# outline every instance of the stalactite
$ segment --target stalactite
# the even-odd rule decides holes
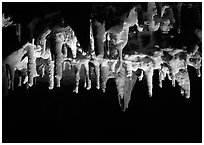
[[[115,79],[117,89],[118,93],[118,97],[119,103],[122,109],[126,107],[124,107],[124,102],[122,102],[124,99],[124,90],[125,92],[124,88],[125,84],[126,73],[124,67],[122,67],[120,71],[117,75]]]
[[[77,66],[76,64],[74,68],[75,70],[75,87],[73,91],[73,92],[78,93],[79,86],[80,76],[81,64],[77,64]]]
[[[94,66],[95,67],[94,70],[95,68],[96,80],[96,88],[99,89],[100,89],[100,63],[96,62]]]
[[[85,86],[87,90],[90,90],[91,88],[91,81],[89,77],[89,61],[88,60],[84,60],[83,65],[84,65],[85,73]]]
[[[8,89],[12,89],[10,90],[14,91],[14,75],[11,74],[13,74],[11,70],[13,68],[9,68],[8,64],[7,66],[6,64],[7,69],[6,67],[7,71],[8,83]],[[12,78],[12,76],[13,76],[13,77]]]
[[[55,72],[56,86],[59,87],[60,87],[60,83],[62,76],[62,61],[63,59],[62,48],[64,37],[62,33],[59,33],[55,35]]]
[[[179,69],[185,69],[186,67],[184,63],[184,60],[179,60],[179,58],[173,58],[173,59],[169,61],[170,69],[172,76],[172,86],[175,87],[175,82],[176,78],[175,77],[176,73],[180,72],[179,71]]]
[[[18,85],[20,88],[22,85],[22,76],[19,76],[19,80]]]
[[[101,63],[101,73],[100,71],[101,77],[101,87],[103,92],[105,93],[106,89],[106,84],[108,80],[109,72],[109,68],[107,60],[103,60]]]
[[[127,18],[125,18],[123,24],[119,27],[123,28],[117,30],[117,26],[111,28],[105,32],[105,28],[103,24],[95,23],[90,22],[90,53],[85,53],[81,47],[73,30],[69,26],[64,28],[57,28],[52,34],[50,29],[41,35],[41,39],[43,47],[39,46],[40,50],[38,50],[34,43],[27,45],[27,56],[28,62],[26,63],[28,74],[23,82],[28,82],[29,86],[33,86],[33,78],[37,76],[35,59],[38,58],[48,59],[49,90],[54,88],[54,79],[56,79],[57,87],[60,87],[60,81],[62,77],[62,73],[66,68],[67,62],[70,70],[72,65],[74,66],[75,76],[75,86],[73,92],[78,93],[79,91],[80,75],[81,70],[83,72],[82,66],[84,66],[85,81],[84,84],[87,90],[90,90],[92,84],[91,79],[90,66],[93,68],[96,76],[96,88],[100,90],[100,86],[104,93],[106,90],[106,84],[109,78],[114,78],[116,85],[120,105],[124,112],[128,107],[132,90],[137,79],[141,81],[144,75],[146,76],[149,96],[153,96],[153,78],[154,70],[159,70],[159,86],[162,87],[162,82],[167,76],[169,80],[172,80],[172,85],[175,86],[175,82],[177,81],[181,89],[181,94],[186,96],[186,98],[190,98],[190,81],[187,69],[187,66],[193,66],[197,71],[198,76],[200,76],[201,59],[201,55],[198,51],[198,46],[192,53],[188,53],[187,50],[181,49],[162,48],[161,51],[156,51],[153,55],[141,54],[137,53],[123,56],[123,49],[126,45],[128,41],[129,28],[135,25],[140,33],[144,29],[138,26],[138,17],[135,7],[130,12]],[[170,16],[164,16],[167,11],[172,9],[168,6],[163,6],[161,13],[161,18],[157,24],[156,20],[157,12],[155,3],[148,3],[147,24],[151,32],[157,31],[160,27],[162,31],[170,31],[172,21]],[[20,64],[10,65],[14,77],[15,69],[20,69],[23,62],[21,59],[26,52],[25,50],[21,50],[21,55],[15,56],[13,53],[9,60],[10,63],[12,59],[16,59],[14,63],[18,62]],[[54,44],[49,49],[45,42],[51,41],[45,37],[51,33],[54,37]],[[99,31],[93,29],[92,25],[100,25],[101,32],[95,32],[99,38],[98,40],[93,36],[94,31]],[[103,55],[103,45],[99,45],[105,42],[105,35],[108,48],[107,57]],[[67,46],[71,47],[72,54],[72,58],[67,58]],[[110,52],[116,50],[118,50],[119,58],[114,58]],[[98,48],[95,49],[94,45],[98,47],[99,47],[99,57],[95,57],[95,52]],[[44,74],[45,64],[42,68],[42,77]],[[113,47],[109,48],[109,43],[113,44]],[[53,59],[51,57],[51,51],[52,52]],[[81,54],[78,58],[77,54]],[[98,35],[103,33],[104,35]],[[142,72],[139,75],[138,72]],[[10,79],[12,80],[12,74]],[[94,44],[94,39],[96,43]]]
[[[154,66],[155,68],[155,63],[153,61],[150,57],[141,57],[143,58],[136,57],[140,59],[140,61],[136,62],[127,62],[129,63],[125,62],[129,65],[126,65],[128,69],[128,74],[132,73],[132,71],[136,72],[139,68],[140,69],[144,70],[147,80],[147,82],[150,98],[152,95],[152,90],[153,86],[152,81],[154,68],[153,70]],[[129,59],[133,59],[134,57],[131,58],[130,56]],[[143,77],[142,75],[141,77]]]
[[[26,84],[28,81],[28,76],[26,74],[25,80],[24,78],[23,84]]]
[[[53,62],[50,58],[48,61],[48,69],[49,83],[49,87],[48,87],[51,91],[54,87],[54,60]]]
[[[96,88],[99,89],[100,89],[100,62],[99,62],[96,60],[92,60],[89,62],[93,65],[95,74],[96,76]]]
[[[92,22],[90,19],[90,50],[91,56],[92,58],[96,56],[94,48],[94,41],[93,31],[92,27],[93,29]]]
[[[146,74],[148,88],[150,98],[151,97],[152,97],[153,81],[153,69],[152,69],[145,71],[145,76]]]
[[[27,65],[28,71],[28,85],[30,88],[33,84],[33,81],[34,77],[36,74],[36,59],[34,53],[34,47],[36,47],[32,45],[30,46],[29,46],[27,54],[28,56],[28,67]]]
[[[8,89],[12,89],[13,92],[14,90],[14,77],[16,68],[17,68],[21,65],[21,61],[22,57],[26,54],[30,44],[28,43],[26,43],[26,44],[22,46],[19,50],[15,51],[5,58],[2,63],[6,66],[7,75],[8,79]]]
[[[186,94],[185,95],[186,98],[190,98],[190,82],[189,75],[187,69],[183,69],[179,70],[179,71],[175,76],[179,86],[180,86],[181,92],[182,95]]]
[[[163,72],[163,68],[162,68],[160,69],[159,70],[159,85],[161,89],[162,87],[162,81],[165,79],[166,75],[164,71]]]
[[[149,95],[152,96],[153,82],[153,76],[154,70],[159,70],[159,86],[162,87],[162,82],[167,76],[169,80],[177,81],[181,89],[181,94],[186,96],[188,99],[190,96],[190,82],[187,70],[187,65],[192,66],[196,69],[199,70],[201,66],[201,56],[198,51],[198,47],[195,45],[195,49],[189,53],[184,50],[173,49],[168,48],[161,51],[155,52],[152,56],[137,53],[129,55],[125,55],[122,64],[122,69],[118,73],[114,73],[115,68],[118,63],[118,59],[94,58],[90,59],[90,56],[85,56],[76,59],[68,58],[61,59],[60,65],[62,61],[64,64],[69,63],[69,66],[74,66],[76,75],[75,78],[75,87],[73,92],[78,93],[79,91],[79,84],[80,78],[81,66],[84,65],[85,79],[85,83],[87,90],[91,89],[91,82],[90,77],[89,66],[91,63],[94,68],[96,75],[96,85],[97,89],[101,88],[104,93],[106,89],[106,84],[109,78],[115,78],[116,83],[116,87],[118,91],[119,102],[121,107],[124,111],[128,108],[128,104],[130,100],[131,94],[132,89],[137,79],[142,80],[144,74],[146,76]],[[41,56],[48,60],[49,80],[49,89],[54,89],[54,63],[57,64],[56,62],[52,61],[50,52],[45,55],[49,57]],[[31,68],[28,64],[29,64],[30,58],[29,54],[35,55],[34,45],[29,44],[26,47],[28,51],[28,57],[25,57],[19,64],[17,68],[18,69],[26,68],[28,65]],[[37,77],[33,68],[33,73],[32,78]],[[142,72],[138,76],[138,71]],[[28,74],[27,81],[30,79]],[[62,52],[57,50],[56,52]]]
[[[124,112],[128,107],[129,102],[131,99],[131,93],[136,82],[137,78],[136,74],[134,72],[133,75],[132,75],[130,80],[129,76],[128,78],[126,72],[125,67],[123,67],[120,72],[120,73],[117,74],[115,78],[116,85],[118,93],[118,98],[120,106]]]

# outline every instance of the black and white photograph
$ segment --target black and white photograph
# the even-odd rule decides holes
[[[2,5],[2,107],[2,143],[202,143],[202,2],[181,2],[161,1],[139,2],[135,1],[113,2],[73,2],[68,1],[58,2],[5,2]]]

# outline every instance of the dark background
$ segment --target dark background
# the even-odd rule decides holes
[[[48,85],[47,78],[37,78],[37,84],[28,90],[25,89],[25,86],[15,88],[15,92],[10,92],[9,95],[2,99],[2,136],[3,142],[202,142],[202,80],[196,76],[195,68],[189,67],[189,73],[191,84],[191,98],[187,99],[180,95],[180,90],[177,83],[175,88],[171,87],[171,82],[167,80],[163,82],[163,88],[159,88],[158,74],[155,70],[154,78],[153,95],[151,99],[148,95],[148,91],[145,78],[141,82],[137,81],[132,92],[132,98],[129,104],[129,108],[124,113],[120,108],[118,101],[116,87],[113,79],[110,79],[107,84],[107,90],[104,95],[101,90],[96,90],[94,83],[90,91],[84,90],[82,80],[78,95],[72,93],[74,76],[72,71],[66,70],[63,75],[62,86],[53,90],[48,90]],[[16,22],[20,22],[25,25],[35,16],[59,9],[62,11],[63,16],[67,22],[74,30],[83,48],[87,49],[89,40],[89,31],[90,3],[54,3],[3,3],[3,11],[7,11],[12,15]],[[18,43],[13,30],[3,30],[3,54],[7,54],[22,45]],[[182,43],[189,43],[191,32],[183,30],[184,34],[182,39]],[[185,25],[185,29],[187,30],[194,25],[190,18],[186,18]],[[21,43],[27,42],[27,37],[24,37]],[[7,43],[10,42],[7,38],[12,38],[12,43]],[[23,33],[26,35],[26,31]]]
[[[48,83],[39,78],[36,85],[26,91],[25,86],[19,88],[15,87],[15,92],[4,98],[3,99],[3,142],[201,142],[202,128],[202,117],[201,78],[197,78],[195,70],[190,67],[189,72],[191,84],[191,96],[189,100],[180,95],[180,90],[177,84],[174,89],[171,85],[171,81],[167,80],[163,82],[163,88],[159,89],[158,73],[156,70],[154,77],[153,95],[151,99],[148,95],[148,91],[145,78],[141,82],[137,81],[134,87],[131,100],[128,109],[124,113],[120,108],[118,101],[116,87],[113,79],[108,80],[107,90],[104,95],[101,90],[96,90],[94,83],[90,91],[84,90],[82,80],[78,94],[71,93],[74,85],[72,83],[74,78],[70,71],[66,71],[62,80],[62,86],[53,90],[48,90]]]

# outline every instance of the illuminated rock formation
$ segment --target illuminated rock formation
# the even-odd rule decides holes
[[[27,71],[27,76],[24,81],[25,84],[28,80],[28,86],[30,86],[30,88],[33,84],[33,78],[37,77],[38,75],[36,69],[36,52],[38,52],[38,47],[30,43],[26,43],[23,47],[16,51],[11,54],[3,60],[3,65],[6,65],[6,68],[8,80],[9,84],[8,83],[8,88],[14,90],[14,80],[15,70],[19,70],[26,69]],[[24,57],[25,56],[27,57]]]
[[[199,51],[199,45],[196,45],[192,51],[188,51],[185,47],[181,49],[156,46],[152,44],[147,47],[142,47],[144,51],[139,51],[135,48],[129,53],[124,53],[123,49],[127,46],[129,35],[131,28],[136,27],[133,33],[135,34],[139,33],[138,36],[144,34],[152,35],[149,40],[154,42],[153,35],[160,29],[163,36],[171,30],[175,21],[173,16],[172,7],[167,5],[161,6],[161,11],[158,11],[154,2],[150,2],[147,7],[145,26],[145,31],[138,23],[138,14],[135,6],[122,16],[122,22],[111,27],[106,30],[105,27],[106,23],[101,23],[95,20],[90,20],[90,46],[87,52],[84,52],[85,48],[81,48],[80,44],[71,26],[48,29],[41,34],[37,40],[36,45],[28,43],[18,50],[9,55],[3,62],[3,68],[7,70],[9,83],[8,87],[14,89],[14,76],[15,70],[27,70],[27,75],[24,81],[29,87],[33,86],[33,79],[38,76],[37,69],[42,69],[42,77],[47,74],[44,73],[46,68],[48,69],[48,78],[49,84],[48,88],[51,90],[55,87],[60,87],[63,73],[67,68],[67,64],[69,69],[74,69],[75,75],[73,93],[79,93],[80,91],[79,86],[80,80],[84,78],[84,87],[89,91],[95,82],[97,88],[105,92],[107,83],[110,78],[114,79],[116,85],[118,100],[123,111],[126,110],[131,99],[131,93],[137,80],[141,81],[145,77],[148,88],[148,93],[150,97],[153,96],[153,76],[155,71],[158,70],[159,74],[159,85],[161,88],[166,77],[172,82],[172,86],[176,86],[176,81],[181,89],[181,94],[188,98],[190,97],[190,80],[188,70],[188,66],[195,67],[198,77],[202,76],[200,70],[201,66],[201,55]],[[38,68],[36,68],[36,59],[38,58],[43,59],[49,62],[43,64]],[[202,34],[202,30],[198,29],[194,31],[201,43]],[[96,76],[92,83],[92,70]],[[21,86],[22,78],[19,78],[19,86]],[[71,58],[70,55],[68,49],[71,49]],[[81,78],[80,73],[85,77]],[[179,25],[177,29],[181,29]]]
[[[147,83],[149,95],[152,96],[153,94],[152,90],[153,88],[153,78],[154,70],[159,70],[159,77],[160,87],[162,87],[162,82],[167,75],[169,80],[172,80],[172,85],[175,86],[175,81],[177,81],[181,89],[181,94],[188,98],[190,97],[190,81],[187,69],[187,66],[193,66],[197,71],[198,76],[200,76],[201,56],[198,50],[199,46],[195,46],[194,50],[192,52],[188,52],[184,49],[175,49],[167,48],[160,51],[155,51],[153,55],[139,54],[137,53],[129,55],[126,54],[123,59],[122,66],[118,73],[115,72],[119,66],[119,59],[96,58],[98,57],[92,58],[89,54],[78,56],[77,55],[76,59],[71,58],[61,59],[60,64],[63,62],[68,62],[75,70],[75,87],[73,91],[78,94],[79,90],[80,73],[82,70],[82,66],[84,66],[85,86],[87,90],[91,89],[91,83],[89,67],[93,67],[96,75],[96,88],[99,90],[100,86],[104,93],[106,89],[106,84],[109,78],[114,78],[118,92],[119,104],[124,111],[128,106],[131,96],[131,92],[137,79],[141,80],[145,74]],[[32,80],[29,81],[29,79],[34,79],[32,78],[35,77],[34,73],[36,69],[33,65],[33,59],[29,60],[29,54],[27,58],[23,59],[22,64],[14,65],[19,70],[25,67],[27,62],[28,68],[28,72],[30,68],[31,74],[28,74],[28,79],[29,83],[32,83]],[[49,89],[54,89],[54,66],[56,60],[52,61],[51,57],[47,57],[48,63]],[[34,48],[38,48],[31,44],[30,44],[21,50],[21,57],[26,53],[24,49],[27,48],[29,53],[34,55],[33,53],[29,52],[30,51],[34,52]],[[138,71],[142,72],[138,77],[135,73]],[[62,68],[59,69],[60,73],[62,73]],[[49,51],[47,51],[47,56],[49,56]],[[21,59],[18,60],[21,62]]]
[[[192,52],[188,52],[184,49],[179,49],[167,48],[156,51],[151,55],[136,52],[132,54],[125,54],[122,61],[121,61],[116,58],[115,59],[95,57],[91,54],[83,52],[83,51],[80,47],[76,45],[76,39],[66,39],[71,34],[65,34],[64,30],[53,35],[54,37],[53,47],[49,47],[43,48],[45,46],[37,46],[33,44],[28,43],[20,49],[9,56],[2,63],[9,65],[9,70],[12,70],[13,76],[9,75],[11,79],[10,86],[13,86],[12,82],[14,78],[15,69],[21,70],[23,69],[27,69],[28,75],[24,82],[28,82],[30,88],[33,84],[33,78],[38,76],[36,69],[36,58],[48,59],[48,67],[49,89],[54,89],[54,76],[57,80],[56,81],[57,84],[56,87],[60,87],[60,81],[63,76],[62,73],[66,68],[65,67],[67,63],[75,69],[75,86],[73,92],[78,93],[79,91],[80,73],[83,65],[85,79],[84,86],[87,90],[91,89],[92,82],[90,78],[91,74],[89,68],[93,67],[96,78],[96,88],[99,89],[101,88],[104,93],[106,89],[106,84],[109,78],[114,78],[118,94],[119,103],[124,112],[128,107],[131,96],[131,92],[137,79],[141,81],[144,75],[147,82],[149,96],[153,96],[153,80],[154,70],[159,70],[159,86],[162,87],[162,82],[166,76],[172,81],[172,85],[175,86],[176,80],[181,89],[181,94],[188,98],[190,97],[190,81],[187,69],[187,65],[192,66],[197,70],[198,77],[202,74],[200,73],[201,61],[201,56],[198,50],[200,48],[196,45]],[[62,51],[63,47],[68,41],[70,45],[74,44],[74,51],[79,52],[71,54],[77,54],[71,58],[67,58],[65,54],[68,51]],[[142,72],[138,77],[135,73],[138,71]],[[22,61],[22,57],[26,54],[27,55]],[[42,66],[45,67],[45,64]],[[64,69],[62,66],[63,63]]]
[[[55,69],[54,74],[56,82],[56,86],[59,87],[60,87],[60,83],[62,76],[62,72],[64,69],[64,64],[62,67],[63,60],[66,59],[67,55],[67,49],[70,48],[71,48],[72,53],[72,57],[75,59],[76,58],[77,50],[78,50],[77,45],[78,41],[73,30],[68,26],[69,27],[62,28],[58,28],[54,30],[54,34],[51,34],[51,37],[54,38],[50,40],[52,41],[52,40],[54,41],[51,46],[51,56],[53,56],[55,65],[54,63]],[[52,67],[50,65],[50,72]],[[51,58],[53,61],[52,57]],[[52,74],[51,72],[50,75]],[[50,79],[52,78],[51,76]],[[52,88],[51,86],[50,89]]]

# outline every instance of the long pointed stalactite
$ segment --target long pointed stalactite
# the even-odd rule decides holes
[[[108,77],[110,70],[109,72],[109,67],[107,63],[107,60],[105,60],[101,62],[101,73],[100,71],[101,75],[101,82],[102,80],[101,85],[102,91],[105,92],[106,90],[106,84],[109,78]]]
[[[125,68],[123,67],[120,72],[116,77],[115,80],[118,92],[118,97],[119,103],[121,107],[121,108],[124,112],[128,107],[129,103],[131,99],[131,93],[136,82],[138,78],[137,77],[135,73],[134,72],[131,78],[127,76]]]

